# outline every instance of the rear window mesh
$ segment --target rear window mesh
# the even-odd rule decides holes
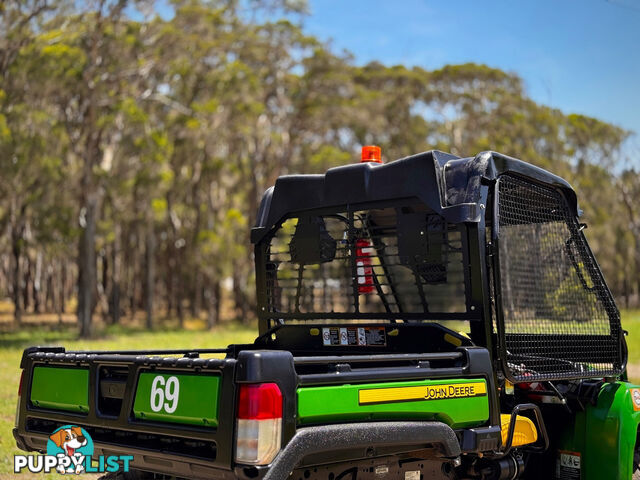
[[[547,380],[562,378],[588,378],[621,374],[621,358],[620,343],[621,329],[619,313],[583,235],[580,226],[561,193],[554,189],[510,175],[504,175],[499,178],[498,223],[499,266],[503,330],[501,334],[509,377],[518,381]]]
[[[266,250],[266,303],[269,316],[276,319],[282,313],[284,318],[311,319],[334,318],[339,314],[357,321],[359,314],[368,314],[365,318],[394,319],[419,319],[422,312],[466,312],[466,297],[461,226],[447,223],[442,217],[426,210],[423,205],[350,211],[289,218],[276,230]],[[371,267],[365,269],[362,262]]]

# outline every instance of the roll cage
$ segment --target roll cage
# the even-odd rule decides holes
[[[459,321],[469,322],[469,337],[474,344],[488,348],[508,379],[518,381],[620,375],[625,368],[626,354],[619,313],[577,220],[579,214],[575,192],[565,180],[537,167],[495,152],[484,152],[467,159],[432,150],[384,165],[365,163],[333,168],[324,175],[295,175],[282,177],[264,194],[252,234],[255,252],[258,311],[261,335],[294,324],[330,324],[390,322],[413,323]]]

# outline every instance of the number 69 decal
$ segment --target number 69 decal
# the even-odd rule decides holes
[[[165,412],[170,414],[174,412],[178,406],[179,394],[179,381],[177,377],[172,376],[165,380],[163,376],[159,375],[154,378],[151,386],[150,403],[151,408],[154,412],[158,412],[164,409]]]

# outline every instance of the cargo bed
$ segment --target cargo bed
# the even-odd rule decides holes
[[[291,462],[291,449],[295,450],[295,465],[311,465],[321,461],[311,446],[301,448],[307,438],[337,424],[354,435],[368,422],[375,422],[385,432],[400,428],[415,439],[418,431],[427,436],[444,431],[452,432],[445,450],[457,455],[461,446],[469,451],[490,450],[499,446],[499,417],[488,351],[483,348],[465,346],[433,353],[409,353],[382,351],[347,354],[339,350],[320,351],[313,355],[277,349],[277,341],[272,339],[251,345],[233,345],[225,349],[168,350],[161,351],[68,352],[61,348],[35,347],[25,350],[22,360],[22,392],[14,435],[20,448],[45,452],[49,434],[61,425],[81,425],[93,438],[96,455],[134,454],[131,468],[191,478],[247,478],[265,473],[268,468],[234,464],[238,384],[277,383],[283,397],[282,451],[274,463]],[[352,440],[348,448],[322,453],[322,462],[365,459],[372,454]],[[390,437],[379,453],[387,455],[429,446],[423,442],[411,445]],[[164,391],[167,397],[160,401],[156,392],[174,382],[179,383],[179,401],[174,402],[172,387]],[[460,396],[452,409],[450,401],[445,407],[446,385],[451,389],[451,397]],[[433,395],[432,401],[414,398],[417,390]],[[299,335],[295,328],[277,335],[288,342],[288,335]],[[380,403],[381,395],[395,395],[397,401]],[[483,431],[492,441],[482,446],[480,441]],[[406,326],[407,332],[428,328]],[[455,438],[455,448],[451,450],[451,438]],[[212,355],[225,356],[221,358],[204,358]],[[383,434],[378,440],[384,444]]]

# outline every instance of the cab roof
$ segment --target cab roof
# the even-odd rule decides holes
[[[483,183],[491,183],[504,173],[516,174],[561,190],[574,214],[578,215],[576,195],[570,184],[563,179],[545,170],[520,160],[492,151],[482,152],[474,157],[461,158],[448,153],[432,150],[407,157],[385,164],[368,162],[351,164],[330,169],[324,174],[303,174],[282,176],[264,194],[258,212],[256,224],[251,233],[252,243],[258,243],[275,226],[288,216],[304,211],[344,206],[356,207],[361,204],[411,198],[419,200],[451,223],[479,222],[484,214],[480,188]]]

